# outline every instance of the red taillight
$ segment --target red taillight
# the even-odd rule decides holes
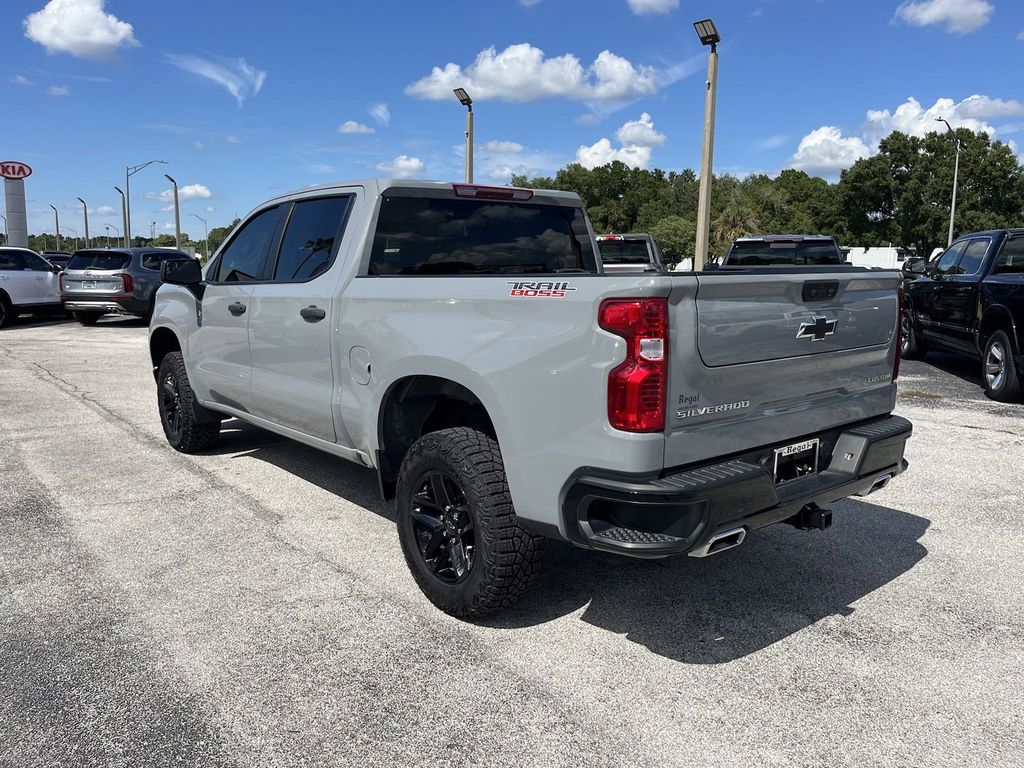
[[[668,316],[667,299],[661,298],[604,299],[599,308],[599,326],[623,338],[626,343],[626,359],[609,373],[608,390],[608,419],[613,428],[633,432],[654,432],[663,430],[665,425],[668,343]]]
[[[901,284],[898,290],[898,315],[896,325],[896,346],[892,377],[894,383],[898,378],[900,367],[902,352],[903,331],[902,327],[905,308],[905,294],[903,285]]]
[[[120,274],[123,284],[123,293],[129,293],[133,292],[133,281],[130,275],[126,274]]]
[[[457,183],[452,185],[455,194],[460,197],[513,200],[523,201],[531,199],[534,195],[534,190],[510,187],[497,187]]]

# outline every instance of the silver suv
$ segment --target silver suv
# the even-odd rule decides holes
[[[117,249],[83,249],[75,252],[61,277],[61,299],[66,310],[72,312],[76,320],[84,325],[92,325],[105,314],[134,315],[148,320],[152,316],[154,296],[161,282],[160,273],[162,263],[169,260],[192,259],[187,254],[173,249],[147,248],[121,248]]]

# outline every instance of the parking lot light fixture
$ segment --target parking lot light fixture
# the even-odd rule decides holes
[[[188,215],[190,215],[201,221],[204,225],[204,243],[205,259],[207,263],[210,257],[208,241],[208,227],[207,220],[193,213]]]
[[[153,160],[133,166],[126,166],[125,182],[126,218],[125,235],[129,247],[131,246],[130,199],[130,177],[148,166],[155,163],[162,164],[167,164],[166,160]]]
[[[939,117],[935,121],[945,123],[949,133],[953,135],[955,142],[955,157],[953,182],[949,228],[948,235],[947,247],[952,244],[954,231],[954,226],[958,180],[958,171],[961,143],[959,137],[946,119]]]
[[[82,203],[84,220],[85,243],[85,247],[88,248],[90,244],[89,241],[89,234],[88,211],[86,201],[80,197],[76,197],[77,200]]]
[[[163,175],[172,183],[173,189],[173,198],[175,221],[175,247],[180,250],[181,246],[180,216],[179,205],[178,186],[174,178],[167,174]]]
[[[4,244],[6,245],[8,241],[8,237],[7,220],[6,216],[0,215],[0,219],[3,219],[4,233]]]
[[[693,270],[698,271],[702,270],[708,259],[710,232],[710,200],[712,181],[713,150],[718,68],[717,45],[721,39],[716,26],[710,18],[693,23],[702,45],[710,46],[707,70],[705,114],[702,159],[699,186],[697,227]]]
[[[59,222],[59,216],[57,208],[54,205],[50,204],[51,209],[54,211],[55,222],[56,236],[56,246],[55,250],[59,251],[61,247],[60,227]]]
[[[474,119],[472,105],[472,99],[464,88],[456,88],[453,91],[461,104],[467,108],[465,160],[465,179],[466,183],[472,183],[473,179],[473,161]]]
[[[124,227],[122,231],[127,234],[128,228],[128,219],[127,200],[124,191],[115,186],[115,190],[121,195],[122,201],[122,214]],[[123,243],[124,247],[128,247],[128,241],[126,235]]]

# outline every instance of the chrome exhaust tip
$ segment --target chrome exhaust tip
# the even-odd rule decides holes
[[[714,534],[706,543],[695,549],[687,553],[689,557],[697,557],[702,558],[739,546],[745,539],[747,533],[745,528],[739,527]]]

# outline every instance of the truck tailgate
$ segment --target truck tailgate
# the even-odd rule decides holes
[[[672,467],[745,450],[753,446],[771,446],[811,436],[820,431],[890,413],[895,403],[895,387],[891,380],[896,344],[899,272],[832,270],[828,271],[742,272],[701,273],[693,277],[674,277],[671,298],[670,402],[666,430],[666,467]]]

